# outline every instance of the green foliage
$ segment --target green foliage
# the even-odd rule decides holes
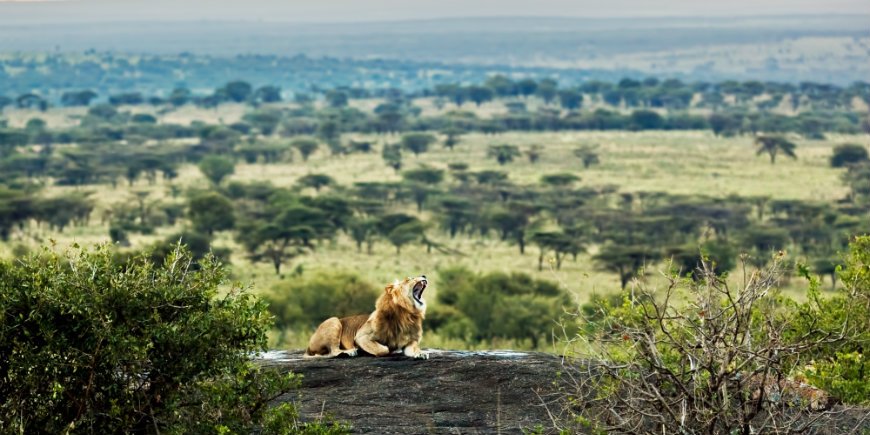
[[[402,177],[409,182],[416,182],[431,185],[436,185],[442,182],[444,178],[444,171],[439,169],[424,167],[406,171],[402,173]]]
[[[272,135],[282,119],[282,116],[280,112],[276,110],[261,110],[263,109],[245,114],[242,119],[259,130],[260,133],[266,136]]]
[[[697,276],[698,268],[702,266],[702,260],[706,262],[717,274],[723,274],[733,270],[736,266],[737,253],[727,242],[713,240],[715,241],[708,241],[700,245],[686,245],[672,248],[668,250],[667,254],[673,262],[673,266],[679,269],[683,275]]]
[[[421,241],[424,236],[425,226],[422,222],[415,218],[410,220],[392,228],[385,234],[386,239],[396,248],[397,255],[401,255],[401,248],[405,245],[415,241]]]
[[[215,155],[209,155],[201,160],[198,166],[200,170],[210,181],[216,185],[218,185],[228,176],[234,173],[235,169],[235,165],[233,161],[227,158]]]
[[[183,249],[176,249],[161,266],[140,258],[117,266],[107,245],[88,250],[75,248],[66,255],[48,251],[10,263],[0,263],[0,351],[5,356],[0,363],[0,431],[7,433],[154,433],[247,433],[279,420],[288,427],[300,427],[299,416],[286,406],[269,410],[270,401],[298,385],[298,377],[260,368],[249,360],[251,353],[263,350],[271,320],[264,303],[243,289],[217,290],[225,281],[224,270],[212,259],[203,259],[198,270],[191,269],[190,255]],[[336,427],[335,434],[345,429]]]
[[[487,156],[495,159],[501,166],[511,162],[518,157],[522,155],[517,146],[504,144],[502,145],[493,145],[488,148]]]
[[[600,163],[599,156],[596,147],[590,146],[582,146],[574,150],[574,155],[578,157],[582,161],[584,168],[588,168],[593,165]]]
[[[252,86],[248,83],[244,81],[237,80],[237,81],[228,82],[221,88],[216,91],[216,94],[223,96],[230,101],[238,103],[247,101],[251,97],[253,90]]]
[[[408,133],[403,136],[401,140],[401,147],[412,152],[416,156],[427,151],[430,145],[436,142],[436,137],[427,133]]]
[[[313,188],[316,192],[320,192],[321,189],[325,187],[331,186],[335,184],[335,180],[331,177],[325,174],[308,174],[301,177],[297,180],[297,185],[304,187],[308,187]]]
[[[770,156],[771,165],[775,163],[776,156],[781,152],[792,159],[796,159],[798,157],[795,153],[796,145],[785,138],[781,136],[766,136],[762,135],[755,138],[755,142],[758,147],[756,154],[759,155],[766,153]]]
[[[282,282],[274,286],[266,298],[269,305],[269,311],[275,318],[276,326],[280,329],[299,327],[312,328],[328,318],[335,316],[342,317],[351,315],[371,313],[374,309],[375,301],[380,294],[378,289],[355,274],[339,272],[318,274],[308,278]]]
[[[385,163],[396,171],[399,171],[402,167],[402,161],[401,144],[385,144],[382,150],[382,157]]]
[[[644,245],[605,245],[593,258],[594,260],[601,269],[617,273],[619,275],[621,286],[624,290],[630,279],[640,272],[645,265],[656,261],[661,258],[661,253],[656,249],[652,247]]]
[[[804,374],[812,384],[827,391],[847,403],[870,404],[870,364],[867,360],[867,346],[870,341],[870,236],[862,236],[854,239],[850,244],[848,255],[844,259],[844,266],[838,270],[842,286],[835,295],[826,298],[821,295],[819,281],[804,270],[804,274],[810,281],[808,301],[797,306],[796,324],[790,339],[794,340],[808,335],[819,337],[834,337],[827,345],[805,355],[814,361],[804,369]]]
[[[866,147],[856,144],[843,144],[835,147],[832,155],[830,159],[830,163],[832,167],[844,167],[867,162],[870,158]]]
[[[549,185],[555,187],[569,187],[580,180],[580,177],[574,174],[570,173],[559,173],[555,174],[542,175],[541,179],[541,183]]]
[[[494,273],[478,275],[461,268],[452,268],[439,271],[439,281],[438,304],[433,306],[432,320],[430,324],[435,330],[448,336],[477,341],[487,341],[498,338],[517,340],[528,340],[533,348],[537,348],[541,340],[550,335],[570,302],[565,292],[557,285],[548,281],[538,280],[521,273]]]
[[[316,139],[309,137],[301,137],[293,140],[290,145],[298,150],[303,159],[303,161],[307,161],[311,154],[312,154],[319,148],[319,144]]]
[[[453,150],[457,144],[459,144],[462,135],[465,133],[464,130],[453,127],[442,130],[442,134],[445,135],[444,144],[445,147],[451,150]]]
[[[347,106],[349,99],[347,93],[339,90],[329,90],[325,95],[326,100],[330,107],[339,108]]]
[[[220,193],[212,191],[196,193],[189,199],[188,216],[196,229],[210,235],[217,231],[232,229],[235,223],[235,219],[233,205],[231,201]]]
[[[238,226],[237,240],[241,243],[249,254],[250,260],[271,262],[275,270],[276,274],[280,274],[281,266],[287,261],[315,248],[314,242],[320,240],[332,237],[336,229],[334,223],[328,219],[327,213],[317,208],[300,204],[294,197],[285,202],[279,199],[272,205],[274,209],[269,215],[245,221]]]
[[[816,323],[801,331],[794,331],[796,313],[778,296],[777,287],[781,274],[783,255],[778,255],[770,266],[752,272],[751,277],[733,285],[704,264],[697,280],[686,280],[676,276],[666,276],[666,285],[640,283],[623,297],[623,301],[599,299],[597,308],[583,307],[589,318],[581,329],[582,354],[584,359],[566,367],[571,390],[564,403],[574,425],[581,419],[609,433],[628,433],[643,427],[639,433],[733,433],[799,431],[802,422],[825,417],[826,408],[833,404],[824,393],[798,383],[791,377],[818,352],[824,352],[826,339]]]

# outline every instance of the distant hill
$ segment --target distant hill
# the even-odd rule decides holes
[[[474,18],[387,22],[307,24],[271,22],[121,22],[42,24],[8,15],[0,20],[0,52],[29,51],[84,51],[90,49],[138,53],[174,54],[185,51],[215,55],[257,54],[325,56],[359,59],[379,58],[464,64],[591,70],[635,71],[662,77],[678,76],[691,80],[751,79],[794,82],[811,81],[845,84],[870,77],[870,16],[793,16],[746,18],[679,18],[607,19],[549,18]]]

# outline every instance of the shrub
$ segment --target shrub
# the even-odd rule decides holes
[[[850,245],[850,252],[844,259],[844,266],[837,271],[843,285],[834,296],[827,298],[821,296],[820,281],[807,270],[802,270],[810,282],[807,302],[797,306],[796,324],[793,330],[792,339],[807,336],[822,338],[843,336],[841,340],[833,340],[825,346],[804,354],[813,361],[804,371],[810,383],[827,391],[847,403],[870,404],[870,364],[867,360],[867,345],[870,341],[870,237],[864,236],[855,239]]]
[[[39,254],[10,263],[0,262],[0,398],[0,433],[211,433],[220,432],[247,433],[283,417],[287,428],[304,427],[295,413],[287,417],[287,407],[270,410],[268,403],[299,383],[297,377],[259,368],[249,360],[251,353],[263,350],[271,320],[264,303],[245,290],[234,287],[218,293],[226,275],[214,259],[203,259],[198,270],[192,270],[190,254],[178,247],[161,266],[140,258],[121,265],[114,264],[109,246],[103,245],[91,250],[74,248],[66,255],[44,250]]]
[[[823,391],[802,385],[790,376],[807,362],[811,353],[822,350],[831,338],[815,328],[807,334],[793,335],[795,313],[777,297],[776,287],[782,272],[782,255],[777,255],[771,264],[733,287],[704,262],[695,281],[669,275],[663,289],[652,289],[643,283],[626,295],[621,306],[602,306],[578,340],[582,345],[584,360],[566,365],[564,377],[567,394],[563,403],[571,418],[568,427],[584,432],[649,434],[670,433],[698,434],[805,433],[815,425],[825,425],[832,414],[826,410],[834,403]]]
[[[864,146],[856,144],[844,144],[835,147],[832,155],[830,159],[830,163],[832,167],[844,167],[868,161],[868,151]]]
[[[540,340],[550,334],[562,315],[569,302],[567,294],[554,283],[535,279],[525,274],[518,273],[508,274],[497,272],[479,276],[460,267],[439,271],[438,304],[433,306],[433,313],[430,317],[432,329],[451,337],[480,341],[501,338],[519,340],[529,340],[534,348],[538,347]]]
[[[341,317],[351,315],[369,313],[374,310],[375,302],[380,293],[377,288],[356,275],[345,273],[336,273],[332,274],[319,274],[309,279],[277,284],[267,298],[270,312],[275,316],[277,327],[281,329],[296,327],[315,327],[325,319],[335,316]]]

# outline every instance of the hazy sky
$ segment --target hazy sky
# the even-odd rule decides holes
[[[870,0],[737,0],[719,1],[689,0],[408,0],[126,0],[0,0],[0,22],[11,23],[90,21],[161,20],[252,20],[302,22],[363,21],[400,20],[451,17],[501,16],[596,17],[717,16],[816,14],[870,14]]]

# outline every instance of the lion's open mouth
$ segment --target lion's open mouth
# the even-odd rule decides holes
[[[414,287],[412,291],[413,296],[416,301],[417,302],[422,305],[423,304],[422,297],[423,293],[426,288],[428,284],[426,280],[422,280],[417,282]]]

